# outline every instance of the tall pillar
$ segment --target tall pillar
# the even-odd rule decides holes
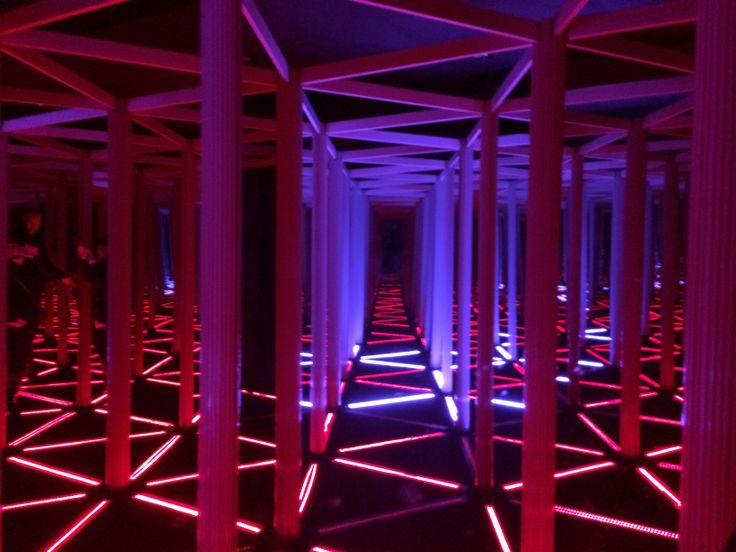
[[[238,507],[238,439],[240,391],[241,290],[241,236],[240,223],[242,184],[240,147],[241,87],[241,16],[239,0],[202,0],[200,9],[202,86],[200,272],[201,292],[200,317],[201,321],[200,434],[198,450],[199,473],[197,546],[199,551],[233,551],[236,547],[236,523]]]
[[[643,237],[644,241],[643,254],[642,299],[641,326],[641,333],[643,337],[650,333],[650,314],[654,280],[654,223],[653,218],[654,214],[652,189],[650,185],[645,181],[644,219],[644,228]]]
[[[621,361],[620,378],[622,389],[620,411],[620,442],[623,454],[630,457],[637,457],[640,452],[640,425],[641,403],[640,395],[641,353],[641,302],[644,250],[644,218],[647,158],[646,132],[642,128],[640,121],[634,121],[628,137],[627,154],[627,171],[624,195],[624,209],[625,224],[623,229],[621,246],[625,251],[621,258],[620,303],[620,357]]]
[[[661,239],[662,247],[661,288],[661,353],[659,382],[662,389],[671,392],[675,390],[675,313],[679,284],[679,170],[676,159],[673,157],[668,160],[666,170],[662,209],[663,215]]]
[[[492,396],[494,329],[498,314],[496,305],[497,297],[497,245],[496,204],[498,117],[497,113],[487,110],[481,116],[480,186],[478,200],[478,241],[477,245],[478,267],[477,286],[478,306],[477,329],[477,384],[475,451],[475,462],[476,466],[475,483],[479,488],[487,490],[493,486],[493,419]]]
[[[624,229],[626,225],[624,207],[625,183],[618,174],[613,180],[612,185],[611,214],[610,252],[609,267],[609,305],[610,349],[609,360],[612,365],[619,366],[621,359],[621,306],[622,286],[621,282],[624,236]]]
[[[518,318],[517,314],[518,258],[519,249],[518,244],[519,229],[518,224],[518,207],[516,199],[516,184],[510,181],[507,185],[507,249],[507,283],[506,287],[507,297],[507,311],[509,352],[514,360],[518,359]]]
[[[336,408],[339,404],[339,392],[342,368],[342,357],[341,342],[343,330],[341,323],[341,298],[342,264],[341,247],[343,208],[342,196],[343,192],[343,186],[340,162],[335,159],[330,159],[327,163],[327,184],[326,205],[327,230],[325,243],[326,249],[326,271],[323,285],[326,293],[327,357],[327,399],[329,408]]]
[[[579,150],[575,150],[572,155],[572,165],[571,182],[567,202],[568,222],[567,273],[567,299],[566,304],[568,359],[568,401],[570,405],[579,405],[579,373],[577,368],[580,357],[581,340],[580,335],[581,284],[583,216],[584,158]]]
[[[108,403],[105,482],[111,489],[121,489],[127,486],[130,473],[130,420],[131,410],[130,317],[132,293],[132,223],[132,168],[131,119],[125,103],[121,101],[108,115],[109,150],[108,159],[108,236],[109,250],[107,292],[107,355]]]
[[[300,259],[302,243],[302,207],[302,92],[299,84],[293,81],[280,85],[277,94],[277,118],[279,131],[277,136],[276,229],[276,352],[275,356],[276,390],[276,424],[275,428],[276,458],[274,495],[274,526],[277,537],[284,540],[294,540],[299,535],[299,492],[301,484],[301,413],[299,403],[301,392],[301,372],[299,364],[301,348],[302,320],[302,284]]]
[[[145,174],[144,170],[138,170],[135,175],[134,210],[135,225],[133,229],[134,256],[133,263],[133,312],[134,316],[133,337],[133,365],[132,372],[135,377],[142,376],[144,369],[145,307],[146,264],[148,249],[152,246],[147,243],[149,236],[147,230],[149,220],[147,208],[147,194],[145,180]]]
[[[69,184],[66,177],[62,177],[59,189],[58,199],[56,203],[56,227],[57,253],[56,258],[58,267],[64,271],[68,271],[69,249],[68,210]],[[69,353],[68,334],[70,322],[70,305],[71,295],[69,287],[62,283],[56,284],[57,298],[58,332],[56,337],[57,347],[57,361],[60,367],[69,367]]]
[[[736,420],[736,373],[733,362],[736,355],[736,317],[736,287],[733,282],[736,265],[736,191],[733,184],[736,171],[736,82],[733,77],[736,63],[736,3],[730,0],[712,0],[697,2],[697,21],[695,95],[692,171],[690,194],[685,325],[685,378],[686,388],[683,437],[683,476],[681,487],[683,506],[680,521],[680,551],[685,552],[714,552],[734,549],[736,537]]]
[[[0,273],[0,323],[3,329],[0,333],[0,449],[4,449],[7,444],[7,427],[6,423],[8,374],[7,359],[7,335],[5,330],[7,322],[7,286],[7,270],[4,266]],[[7,251],[8,217],[8,194],[10,182],[8,135],[0,131],[0,251]]]
[[[322,453],[325,449],[325,436],[323,431],[328,401],[328,338],[328,258],[327,254],[329,222],[329,186],[327,140],[325,133],[315,133],[313,137],[313,199],[312,216],[311,319],[312,368],[311,375],[310,447],[312,453]]]
[[[183,173],[174,190],[174,205],[177,215],[175,219],[177,226],[174,233],[178,236],[176,253],[174,257],[176,281],[175,298],[176,303],[174,327],[177,335],[180,378],[178,414],[178,426],[183,427],[191,427],[194,414],[194,306],[196,302],[196,219],[197,171],[196,156],[193,143],[188,142],[183,151]]]
[[[522,457],[522,520],[521,551],[526,552],[548,552],[554,549],[554,484],[556,417],[556,350],[557,284],[559,276],[561,183],[565,63],[565,38],[554,36],[552,20],[542,23],[540,38],[533,46],[530,143],[531,149],[529,181],[525,291],[525,337],[526,378]]]
[[[80,406],[88,406],[91,402],[91,363],[93,326],[92,303],[92,284],[86,279],[81,279],[78,284],[78,328],[79,326],[77,353],[77,374],[76,403]],[[93,231],[92,227],[93,205],[93,164],[90,156],[86,153],[80,161],[80,178],[79,183],[77,228],[79,244],[92,251],[93,247]],[[105,351],[97,351],[101,355],[105,355]]]
[[[461,146],[459,164],[459,183],[457,253],[456,297],[457,303],[457,365],[458,385],[456,391],[456,395],[458,402],[458,424],[461,429],[467,431],[470,427],[470,348],[472,261],[473,234],[472,230],[473,220],[473,148],[464,141]]]

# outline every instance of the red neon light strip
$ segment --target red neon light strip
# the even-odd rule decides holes
[[[682,451],[682,445],[676,445],[659,449],[655,449],[645,454],[645,456],[650,458],[652,457],[656,457],[672,453]]]
[[[23,452],[30,452],[62,448],[66,448],[85,445],[105,442],[107,439],[105,436],[100,438],[94,438],[82,440],[63,442],[44,445],[31,446],[23,448]],[[162,431],[154,431],[145,433],[133,434],[129,435],[131,439],[150,437],[154,436],[165,435],[166,432]]]
[[[615,465],[615,462],[606,461],[608,462],[603,462],[580,467],[554,473],[554,479],[560,479],[583,473],[601,470]],[[508,491],[522,488],[523,484],[522,482],[508,484],[503,486],[503,489]]]
[[[663,494],[679,509],[681,509],[682,505],[681,501],[667,485],[645,468],[640,467],[636,469],[652,486]]]
[[[53,552],[58,550],[80,531],[105,507],[109,504],[109,500],[103,500],[96,505],[90,510],[84,514],[81,518],[47,549],[45,549],[45,552]]]
[[[413,480],[435,485],[456,490],[460,489],[460,485],[454,482],[421,476],[370,464],[339,458],[335,458],[334,462],[359,468],[371,471]]]
[[[636,523],[575,509],[562,506],[555,506],[555,512],[561,514],[566,515],[630,530],[670,539],[675,540],[679,538],[678,534],[674,532],[651,527]]]
[[[678,420],[674,420],[666,418],[656,417],[643,415],[639,417],[643,421],[666,424],[671,425],[681,426],[683,424]]]
[[[262,440],[255,438],[243,436],[239,436],[238,439],[241,441],[252,443],[271,448],[276,448],[276,444],[268,441]]]
[[[22,436],[9,443],[9,446],[17,446],[26,441],[42,433],[64,421],[74,416],[76,412],[68,412],[58,417],[51,420]]]
[[[32,399],[38,400],[44,402],[65,406],[70,406],[73,404],[72,402],[36,394],[25,391],[20,391],[16,395]]]
[[[490,519],[493,528],[502,551],[503,552],[511,552],[511,549],[509,545],[505,535],[502,527],[493,506],[486,506],[486,510]]]
[[[85,493],[77,493],[73,494],[60,496],[44,499],[35,500],[26,502],[17,503],[2,505],[0,508],[1,512],[31,507],[64,502],[81,499],[87,496]]]
[[[74,481],[91,486],[98,486],[101,482],[98,480],[86,477],[69,471],[56,468],[37,462],[18,457],[8,457],[6,461],[25,466],[29,468],[44,472],[66,479]]]
[[[135,480],[139,478],[144,473],[154,465],[168,450],[172,448],[181,437],[181,435],[176,435],[171,438],[158,449],[147,459],[131,474],[130,479]]]
[[[46,409],[26,411],[19,412],[21,416],[27,416],[47,414],[54,413],[58,413],[62,412],[62,408],[54,408],[50,409]]]
[[[680,465],[664,462],[660,462],[656,465],[659,467],[665,469],[677,471],[682,471],[682,466]]]
[[[146,376],[165,364],[173,360],[173,356],[167,356],[165,358],[153,365],[142,373],[144,374],[142,375]]]
[[[146,483],[146,486],[151,487],[198,479],[199,475],[198,473],[191,473],[172,477],[153,480]],[[245,470],[274,465],[276,461],[274,460],[267,460],[263,461],[241,464],[238,466],[238,470]]]
[[[602,440],[613,450],[617,451],[621,450],[620,446],[612,439],[601,429],[586,416],[582,413],[578,413],[578,417]]]
[[[299,513],[302,514],[306,507],[316,477],[317,467],[318,467],[316,463],[312,463],[306,474],[305,479],[301,488],[299,498],[300,502]]]
[[[373,448],[377,448],[402,443],[422,440],[437,437],[444,436],[444,432],[436,432],[432,433],[388,440],[370,443],[362,445],[338,449],[338,452],[342,453],[351,452],[359,450],[363,450]]]

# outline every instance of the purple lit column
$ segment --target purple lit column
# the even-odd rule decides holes
[[[679,170],[676,159],[672,156],[667,163],[662,207],[663,217],[662,223],[661,298],[661,353],[659,382],[663,390],[671,392],[675,391],[675,313],[679,284]]]
[[[650,330],[650,315],[654,274],[654,241],[653,236],[654,226],[653,215],[654,217],[652,188],[649,184],[645,182],[644,219],[644,228],[643,237],[644,241],[643,250],[642,300],[641,321],[641,332],[642,336],[646,336]]]
[[[736,356],[736,287],[733,282],[736,268],[736,192],[733,179],[736,174],[736,35],[736,4],[731,0],[712,0],[697,2],[697,27],[694,123],[688,228],[685,313],[685,382],[686,388],[683,437],[683,473],[681,487],[683,506],[680,521],[680,552],[719,552],[732,549],[736,535],[736,372],[733,367]]]
[[[326,196],[327,216],[326,250],[327,266],[324,283],[326,295],[327,357],[327,401],[329,408],[336,408],[340,402],[339,392],[341,377],[343,356],[341,346],[343,329],[341,323],[342,294],[341,283],[343,279],[342,268],[342,255],[341,246],[343,230],[342,226],[344,213],[342,197],[343,187],[341,163],[337,160],[330,158],[327,163],[327,192]]]
[[[79,331],[78,335],[76,405],[85,406],[91,403],[91,364],[93,321],[92,314],[92,290],[91,283],[86,279],[81,279],[77,285],[78,295],[78,323]],[[85,246],[90,252],[93,248],[92,230],[93,204],[93,164],[89,155],[85,153],[80,162],[77,228],[79,244]],[[101,356],[105,356],[105,351],[97,351]]]
[[[276,422],[275,429],[276,455],[274,498],[274,529],[278,538],[287,541],[295,539],[300,532],[299,499],[301,463],[301,413],[299,402],[301,393],[300,360],[302,325],[302,288],[301,265],[298,260],[302,258],[302,89],[296,81],[280,84],[277,94],[277,111],[278,133],[277,137],[276,228],[276,349],[275,357],[276,405]]]
[[[175,298],[176,302],[174,328],[177,335],[180,377],[178,416],[178,426],[183,427],[191,427],[194,414],[194,307],[196,301],[196,236],[197,161],[193,143],[188,142],[183,151],[183,171],[181,179],[175,184],[174,196],[175,220],[178,225],[175,229],[177,249],[174,259],[176,263],[175,269],[176,281]]]
[[[644,250],[644,231],[647,148],[646,134],[639,121],[634,121],[628,137],[627,154],[627,171],[624,195],[624,212],[625,222],[622,235],[620,318],[620,357],[621,361],[620,378],[622,388],[621,392],[620,419],[620,443],[624,456],[635,457],[641,453],[640,426],[641,402],[640,396],[641,353],[641,302]]]
[[[456,395],[458,403],[458,424],[461,429],[467,431],[470,427],[470,350],[472,258],[473,235],[472,228],[473,218],[473,148],[464,141],[461,146],[459,158],[459,190],[458,211],[457,264],[456,294],[457,304],[457,336],[458,344],[457,367],[457,382]]]
[[[477,387],[475,449],[475,484],[482,489],[490,489],[493,484],[493,423],[492,396],[494,328],[495,321],[498,317],[496,305],[497,297],[497,252],[496,211],[498,115],[486,109],[481,117],[480,182],[478,201],[478,241],[477,246],[478,264],[477,287],[478,304],[477,333]]]
[[[7,271],[4,267],[0,272],[0,322],[3,329],[0,333],[0,448],[4,448],[7,444],[7,426],[6,422],[7,400],[7,337],[5,329],[7,322],[7,295],[6,291],[7,281]],[[8,195],[10,180],[8,138],[7,134],[0,132],[0,251],[7,251],[8,211]]]
[[[507,280],[506,284],[507,300],[507,329],[510,355],[514,360],[518,359],[518,332],[517,309],[517,287],[518,283],[517,272],[518,246],[518,208],[516,198],[516,184],[508,181],[507,188],[507,245],[506,249],[507,257]]]
[[[312,348],[311,395],[312,407],[310,411],[310,448],[312,453],[322,453],[326,445],[324,431],[328,398],[327,388],[329,375],[327,371],[328,351],[328,320],[328,258],[327,254],[328,242],[329,207],[328,194],[328,153],[325,133],[315,133],[313,139],[313,185],[312,227],[311,306],[311,340]]]
[[[567,300],[566,304],[568,359],[568,401],[570,405],[579,405],[579,374],[577,368],[580,357],[581,342],[580,338],[581,280],[582,252],[583,201],[584,174],[583,170],[584,158],[578,149],[572,153],[571,180],[567,202],[568,243],[567,252]]]
[[[612,181],[610,250],[609,277],[608,281],[609,289],[609,313],[610,345],[609,360],[612,365],[616,366],[620,365],[621,337],[621,273],[622,267],[625,219],[624,206],[624,195],[625,183],[618,174]]]
[[[530,143],[531,148],[529,182],[525,295],[525,338],[526,378],[522,457],[522,506],[521,551],[526,552],[551,552],[554,547],[554,506],[555,484],[553,476],[555,464],[556,404],[556,347],[557,285],[559,276],[561,183],[565,62],[565,46],[563,37],[554,37],[552,21],[542,24],[540,38],[533,46]]]
[[[241,189],[240,126],[241,106],[240,99],[241,17],[239,0],[202,0],[201,5],[201,55],[202,84],[200,274],[201,290],[200,314],[201,322],[200,436],[198,447],[198,509],[197,546],[200,551],[234,551],[236,546],[236,520],[238,508],[238,441],[240,384],[241,296]]]
[[[130,473],[130,426],[131,404],[130,321],[132,293],[132,175],[131,119],[124,102],[120,102],[108,117],[109,148],[108,161],[108,233],[109,251],[107,291],[107,363],[108,403],[105,482],[112,489],[121,489],[127,486]]]

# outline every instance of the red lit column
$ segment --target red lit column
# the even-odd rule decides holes
[[[516,184],[510,181],[507,185],[507,268],[507,283],[506,287],[507,297],[507,313],[509,352],[514,360],[518,359],[518,329],[517,306],[517,293],[518,279],[517,275],[518,259],[518,208],[516,198]]]
[[[567,256],[567,300],[566,304],[568,356],[568,401],[570,405],[577,405],[579,401],[579,374],[577,368],[580,357],[581,342],[580,337],[581,282],[583,213],[584,159],[579,150],[575,150],[572,155],[571,180],[567,204],[568,241]],[[582,309],[586,308],[583,302]]]
[[[712,0],[697,2],[697,27],[694,124],[688,226],[685,314],[685,378],[686,388],[683,437],[683,477],[681,487],[683,506],[680,521],[680,552],[720,552],[733,549],[736,529],[736,375],[733,362],[736,357],[736,287],[733,282],[736,269],[736,191],[733,184],[736,173],[736,82],[734,74],[736,67],[736,4],[731,0]]]
[[[457,268],[456,284],[458,353],[457,358],[457,382],[456,395],[458,403],[458,425],[464,430],[468,430],[470,426],[470,345],[472,265],[472,257],[473,235],[472,230],[473,204],[473,148],[464,141],[461,146],[459,158],[459,194],[458,205]]]
[[[299,501],[301,461],[300,360],[302,324],[301,267],[298,261],[301,257],[302,205],[302,92],[299,84],[294,81],[280,85],[277,94],[277,111],[278,133],[277,137],[276,230],[276,335],[275,375],[277,400],[275,435],[276,449],[274,526],[277,537],[284,540],[293,540],[299,535]]]
[[[178,236],[175,260],[176,287],[175,291],[176,315],[174,326],[179,346],[180,391],[178,410],[178,426],[183,427],[191,426],[194,413],[194,308],[196,301],[196,228],[197,162],[193,143],[188,142],[183,151],[183,173],[174,190],[174,205],[177,215],[175,219],[177,226],[175,232]]]
[[[4,266],[0,273],[0,323],[3,329],[0,333],[0,448],[4,448],[7,444],[7,427],[6,422],[7,400],[6,394],[7,388],[7,335],[5,330],[7,322],[7,295],[6,291],[7,279],[7,271]],[[7,251],[8,211],[8,193],[10,182],[8,135],[0,131],[0,251]]]
[[[497,297],[496,264],[497,233],[496,218],[498,118],[497,113],[486,110],[481,117],[480,182],[478,201],[478,241],[477,245],[478,267],[477,285],[478,307],[477,330],[477,384],[475,455],[476,472],[475,477],[475,484],[482,489],[490,489],[493,484],[493,424],[492,395],[494,328],[495,321],[498,317],[495,301]]]
[[[59,188],[59,192],[56,204],[56,232],[57,252],[56,256],[57,266],[64,271],[68,270],[69,239],[68,232],[68,210],[69,182],[63,176]],[[68,332],[70,323],[70,304],[71,295],[69,287],[60,282],[56,284],[57,298],[58,331],[56,336],[57,346],[57,361],[59,365],[66,368],[69,364]]]
[[[79,326],[77,361],[78,369],[77,374],[76,403],[82,407],[91,404],[91,363],[93,323],[92,312],[92,290],[91,283],[86,279],[81,279],[78,284],[78,328]],[[93,247],[92,231],[93,201],[92,195],[93,187],[93,164],[89,155],[84,155],[80,162],[80,172],[77,227],[79,244],[92,251]],[[97,351],[101,356],[105,356],[105,351]]]
[[[555,371],[556,367],[556,319],[557,315],[556,288],[559,279],[561,183],[565,62],[565,46],[563,38],[554,36],[551,20],[541,26],[541,38],[533,45],[533,61],[531,98],[530,157],[525,294],[525,342],[526,378],[522,457],[522,509],[521,548],[523,552],[546,552],[554,549],[554,503],[555,485],[553,475],[555,467],[556,399]]]
[[[133,366],[132,371],[134,376],[141,376],[144,370],[145,305],[146,261],[149,246],[147,242],[147,224],[148,220],[147,211],[147,196],[144,171],[140,169],[135,174],[134,211],[135,224],[133,230],[134,255],[133,264],[133,312],[134,316],[133,335]]]
[[[675,313],[679,284],[679,169],[676,161],[673,156],[667,163],[662,208],[663,213],[661,247],[662,262],[661,275],[661,353],[659,382],[663,390],[673,392],[675,388]]]
[[[328,371],[327,358],[328,272],[327,248],[328,244],[328,154],[325,133],[315,133],[313,139],[313,199],[312,214],[311,321],[312,366],[311,377],[310,450],[315,453],[323,452],[326,444],[323,428],[326,417]]]
[[[642,293],[641,328],[641,333],[643,337],[650,333],[650,315],[652,295],[654,280],[654,243],[653,234],[654,228],[653,213],[653,198],[651,186],[645,181],[644,217],[643,246],[643,260]]]
[[[341,307],[342,299],[341,282],[343,278],[342,271],[341,239],[343,232],[343,203],[342,199],[343,189],[341,164],[338,160],[330,158],[327,162],[327,186],[326,203],[327,211],[326,254],[326,270],[324,283],[326,295],[326,312],[327,386],[327,403],[330,408],[335,408],[340,404],[339,390],[341,377],[343,357],[341,347],[342,334],[341,319]]]
[[[202,86],[200,272],[201,292],[200,311],[201,319],[200,436],[198,445],[198,509],[197,546],[200,551],[233,551],[236,547],[236,522],[238,507],[238,441],[240,385],[241,298],[241,241],[242,181],[240,147],[241,87],[241,16],[239,0],[202,0],[201,5],[201,82]]]
[[[620,444],[624,455],[635,458],[640,452],[640,425],[641,403],[640,395],[641,353],[641,315],[642,303],[641,299],[643,274],[646,178],[647,149],[646,134],[639,121],[634,121],[628,137],[627,154],[627,171],[624,195],[624,210],[625,223],[622,236],[620,316],[620,357],[621,361],[620,378],[622,389],[620,411]]]
[[[609,360],[612,365],[616,366],[620,365],[621,357],[621,293],[622,286],[621,282],[625,222],[624,199],[625,182],[618,174],[612,182],[610,251],[608,284],[609,288],[609,303],[610,349]]]
[[[132,224],[132,175],[131,118],[123,101],[108,116],[109,147],[108,162],[108,236],[109,250],[107,292],[107,366],[108,400],[106,465],[105,482],[111,489],[121,489],[127,486],[130,473],[130,426],[131,404],[130,322],[132,291]]]

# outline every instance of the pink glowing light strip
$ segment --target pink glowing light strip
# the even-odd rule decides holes
[[[593,422],[588,417],[581,413],[578,413],[578,418],[582,421],[602,440],[612,449],[616,451],[620,451],[621,449],[619,445],[604,432]]]
[[[98,438],[94,438],[82,440],[62,442],[44,445],[31,446],[23,448],[23,452],[32,452],[37,451],[72,447],[105,442],[108,439],[105,437]],[[131,439],[150,437],[154,436],[165,435],[166,432],[162,431],[154,431],[145,433],[133,434],[129,435]]]
[[[47,375],[58,371],[60,369],[57,367],[53,367],[46,370],[41,371],[36,374],[38,377],[42,377]]]
[[[454,482],[431,478],[408,473],[379,466],[340,458],[333,459],[334,462],[359,468],[371,471],[413,480],[456,490],[460,489],[460,485]]]
[[[663,494],[679,509],[682,507],[681,501],[667,485],[646,469],[642,467],[638,467],[637,470],[651,485]]]
[[[6,461],[25,466],[29,468],[44,472],[69,480],[74,481],[91,486],[96,486],[100,485],[100,481],[65,470],[53,467],[37,462],[18,457],[8,457]]]
[[[17,446],[26,441],[40,434],[66,420],[74,416],[76,412],[68,412],[58,417],[51,420],[24,435],[9,443],[9,446]]]
[[[52,408],[50,409],[45,409],[25,411],[20,412],[20,416],[25,416],[40,415],[54,413],[58,413],[62,412],[62,408]]]
[[[36,400],[49,403],[54,404],[65,406],[71,406],[73,403],[69,401],[54,398],[27,392],[28,391],[20,391],[17,395]]]
[[[309,468],[306,475],[301,488],[299,498],[300,502],[299,511],[300,514],[304,512],[310,496],[316,476],[318,466],[316,463],[312,463]]]
[[[325,419],[323,426],[323,431],[324,433],[328,433],[330,429],[332,423],[334,419],[334,413],[330,412],[331,413],[328,413]]]
[[[665,469],[677,471],[682,471],[682,466],[680,465],[664,462],[660,462],[656,465],[659,467]]]
[[[681,426],[683,424],[679,420],[675,420],[671,419],[658,417],[642,415],[640,418],[643,421],[658,423],[669,425]]]
[[[146,483],[146,486],[151,487],[160,486],[175,483],[194,480],[198,479],[199,475],[198,473],[192,473],[171,477],[153,480]],[[274,460],[267,460],[263,461],[241,464],[238,466],[238,470],[246,470],[275,465],[276,461]]]
[[[262,440],[256,438],[243,436],[239,436],[238,439],[241,441],[252,443],[271,448],[276,448],[276,444],[268,441]]]
[[[562,506],[555,506],[555,512],[561,514],[566,515],[630,530],[670,539],[675,540],[679,538],[678,534],[674,532],[647,526],[640,524],[614,518],[593,513]]]
[[[422,440],[431,438],[444,436],[444,432],[435,432],[433,433],[425,434],[377,442],[345,448],[338,449],[338,452],[343,453],[374,448],[377,448],[402,443]]]
[[[173,356],[167,356],[165,358],[153,365],[142,373],[144,374],[142,375],[146,376],[165,364],[173,360]]]
[[[73,494],[60,496],[49,498],[17,503],[3,505],[0,508],[3,512],[12,510],[58,503],[82,499],[88,496],[84,493]]]
[[[84,514],[81,518],[47,549],[45,549],[45,552],[53,552],[59,549],[78,533],[104,508],[109,504],[109,500],[103,500],[96,505],[90,510]]]
[[[650,458],[665,455],[672,453],[678,452],[682,450],[682,445],[673,445],[675,446],[664,447],[666,448],[655,449],[645,454],[645,456]]]
[[[583,473],[601,470],[615,465],[615,462],[608,461],[562,471],[554,474],[554,479],[560,479]],[[503,489],[508,491],[522,488],[523,484],[522,482],[508,484],[503,486]]]
[[[493,506],[486,506],[486,510],[490,519],[492,526],[497,538],[502,551],[503,552],[511,552],[511,549],[509,545],[505,535],[502,527]]]
[[[173,423],[152,419],[133,415],[130,416],[130,420],[154,425],[169,428],[174,426]],[[106,415],[109,413],[106,409],[95,409],[94,412]]]
[[[149,469],[170,449],[176,444],[181,437],[181,435],[176,435],[171,438],[158,449],[147,459],[131,474],[130,479],[135,480],[139,478],[144,473]]]

